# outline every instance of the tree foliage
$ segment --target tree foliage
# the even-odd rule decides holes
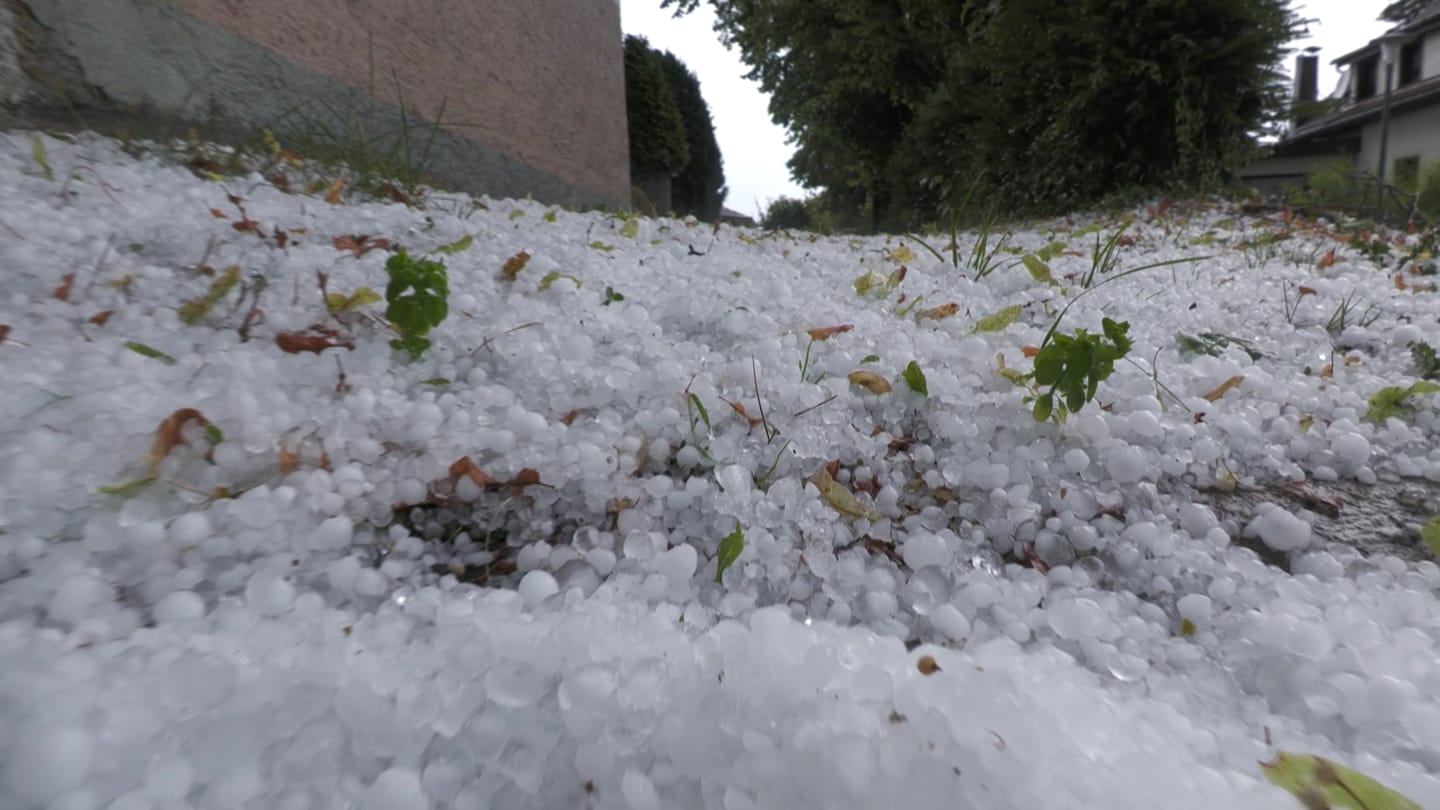
[[[1396,0],[1387,4],[1380,14],[1379,20],[1398,23],[1407,23],[1419,16],[1423,12],[1429,10],[1433,6],[1440,12],[1440,5],[1433,0]]]
[[[690,161],[684,124],[659,56],[642,37],[626,36],[624,46],[627,119],[632,175],[669,174],[683,169]]]
[[[685,166],[672,174],[672,205],[679,214],[692,214],[705,221],[712,221],[718,218],[726,192],[722,158],[708,104],[703,97],[699,80],[677,56],[667,51],[659,54],[660,63],[679,113],[684,133],[689,159]]]
[[[805,201],[798,199],[782,196],[771,202],[767,207],[762,218],[762,226],[767,229],[784,229],[801,230],[809,228],[811,224],[810,212]]]
[[[936,218],[958,203],[978,180],[973,198],[1015,213],[1065,210],[1125,190],[1203,183],[1222,177],[1236,163],[1256,130],[1285,106],[1280,61],[1298,23],[1286,0],[707,0],[717,14],[717,31],[736,48],[770,98],[771,117],[788,128],[797,150],[789,165],[798,182],[825,189],[826,200],[865,210],[872,224],[901,227]],[[663,0],[682,14],[701,0]]]

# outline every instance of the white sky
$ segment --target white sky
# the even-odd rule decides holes
[[[780,196],[802,197],[805,191],[790,179],[786,162],[793,152],[783,129],[770,120],[767,97],[760,92],[757,84],[742,78],[747,71],[737,53],[725,49],[712,29],[713,15],[705,2],[690,16],[673,20],[670,10],[660,10],[660,0],[621,0],[623,31],[645,36],[653,47],[675,53],[700,79],[703,94],[711,109],[729,188],[726,207],[754,215],[768,202]],[[1321,46],[1320,91],[1322,99],[1334,88],[1339,76],[1329,61],[1361,46],[1380,34],[1388,26],[1375,20],[1387,0],[1304,0],[1293,5],[1300,16],[1319,20],[1310,24],[1311,36],[1294,43],[1294,47]]]

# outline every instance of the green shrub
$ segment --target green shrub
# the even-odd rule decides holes
[[[808,229],[811,225],[811,216],[806,201],[783,196],[772,201],[765,211],[762,221],[763,228],[772,229],[788,229],[801,230]]]

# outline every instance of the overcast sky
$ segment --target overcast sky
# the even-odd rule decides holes
[[[805,192],[790,179],[786,163],[793,151],[783,128],[771,122],[765,97],[756,84],[742,78],[747,71],[736,52],[726,50],[712,29],[713,16],[706,2],[689,16],[674,20],[669,10],[660,10],[660,0],[621,0],[623,31],[647,37],[652,46],[675,53],[699,77],[704,97],[710,106],[730,191],[725,206],[753,215],[768,202],[780,196],[802,197]],[[1310,24],[1311,36],[1296,43],[1294,47],[1319,46],[1321,50],[1320,88],[1322,97],[1333,89],[1339,76],[1329,61],[1365,44],[1384,31],[1387,25],[1374,20],[1387,0],[1304,0],[1293,5],[1302,17],[1319,20]]]

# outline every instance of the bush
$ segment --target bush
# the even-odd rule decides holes
[[[809,209],[805,201],[783,196],[769,203],[762,219],[762,226],[768,229],[784,229],[803,230],[811,227],[811,218]]]

